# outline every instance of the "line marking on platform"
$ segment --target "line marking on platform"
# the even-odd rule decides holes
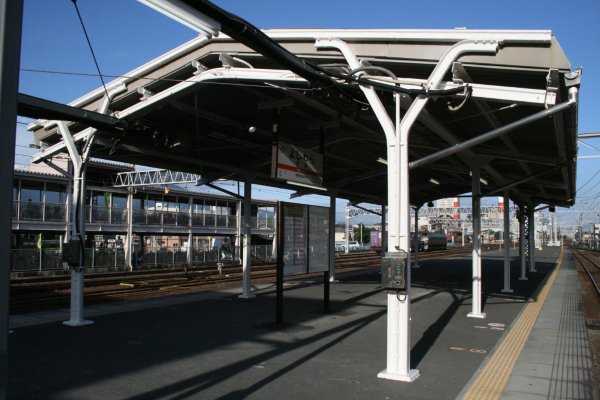
[[[515,323],[511,326],[509,331],[505,334],[504,338],[484,365],[475,375],[462,398],[464,400],[486,400],[499,399],[514,367],[535,323],[548,294],[553,285],[561,265],[563,254],[562,247],[555,263],[554,269],[544,284],[538,295],[538,301],[527,304]]]

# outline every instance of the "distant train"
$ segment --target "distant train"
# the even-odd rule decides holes
[[[436,250],[443,250],[447,249],[447,238],[446,234],[442,233],[435,233],[430,232],[426,233],[418,233],[419,243],[418,247],[419,251]],[[413,239],[413,247],[414,245],[414,237]]]
[[[443,233],[436,233],[427,232],[418,234],[419,242],[418,251],[436,250],[443,250],[447,249],[447,236]],[[371,249],[377,253],[381,252],[381,231],[371,231]],[[414,251],[415,243],[414,233],[411,233],[411,252]]]

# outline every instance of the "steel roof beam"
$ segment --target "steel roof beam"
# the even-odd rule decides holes
[[[24,94],[18,93],[18,115],[33,118],[55,120],[63,120],[77,122],[81,123],[89,127],[93,127],[101,130],[122,132],[128,126],[127,122],[121,119],[92,111],[79,108]]]
[[[477,145],[496,138],[500,136],[508,133],[517,128],[566,110],[576,104],[576,100],[570,100],[545,110],[536,113],[522,119],[503,126],[471,139],[432,154],[410,163],[410,168],[418,168],[435,161],[471,148]]]

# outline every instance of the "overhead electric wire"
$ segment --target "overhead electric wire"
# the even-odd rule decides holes
[[[107,98],[110,98],[103,78],[100,69],[90,40],[84,23],[82,18],[77,4],[77,0],[71,0],[74,5],[75,9],[83,30],[84,34],[94,62],[103,87],[106,94]]]
[[[599,170],[587,181],[581,186],[580,187],[576,189],[576,194],[580,192],[579,191],[595,178],[600,172],[600,170]]]

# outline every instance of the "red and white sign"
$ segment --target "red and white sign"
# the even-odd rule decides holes
[[[323,181],[323,156],[319,153],[309,151],[297,146],[282,142],[278,142],[277,151],[273,151],[273,176],[279,179],[315,186],[322,187]]]

